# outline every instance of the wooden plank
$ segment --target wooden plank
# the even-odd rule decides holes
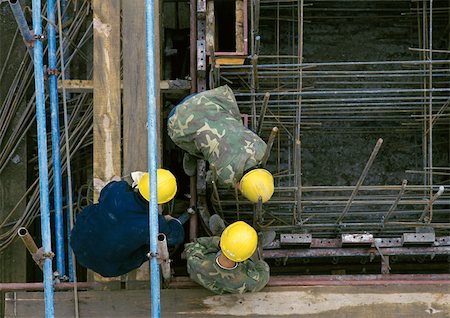
[[[71,93],[91,93],[93,90],[93,80],[65,80],[64,84],[66,92]],[[190,90],[191,86],[190,80],[183,80],[178,79],[174,80],[160,80],[160,89],[165,92],[182,92],[188,90]],[[59,79],[58,84],[58,90],[62,92],[62,85],[63,81]],[[121,87],[123,90],[123,83],[121,83]]]
[[[207,2],[206,25],[206,51],[209,56],[210,52],[210,48],[212,48],[214,52],[215,51],[217,50],[217,43],[215,23],[215,9],[214,2],[215,1],[211,0]]]
[[[235,23],[236,31],[236,52],[244,52],[244,17],[245,19],[244,10],[244,1],[242,0],[236,0],[236,5],[235,9],[236,15],[236,25]]]
[[[191,87],[191,83],[190,80],[182,80],[178,79],[176,80],[164,80],[160,81],[160,87],[161,91],[166,92],[190,91]]]
[[[64,80],[64,83],[62,80],[58,80],[58,89],[61,93],[63,82],[66,93],[92,93],[93,89],[93,80]]]
[[[246,58],[247,57],[228,56],[222,56],[220,57],[216,57],[216,67],[220,67],[220,65],[243,65]]]
[[[203,288],[187,289],[161,289],[161,317],[318,317],[363,317],[367,318],[390,317],[406,318],[432,316],[438,318],[450,317],[450,297],[448,286],[432,285],[404,285],[400,286],[381,285],[377,286],[329,286],[267,287],[258,293],[215,295]],[[79,291],[80,309],[83,317],[148,317],[150,313],[150,294],[148,289],[143,290],[99,291]],[[44,317],[44,300],[43,293],[22,293],[8,293],[6,303],[6,318],[15,317]],[[73,317],[73,292],[55,292],[55,317]]]

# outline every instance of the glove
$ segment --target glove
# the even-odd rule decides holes
[[[131,177],[133,181],[132,183],[132,187],[136,187],[139,183],[140,180],[145,173],[145,172],[140,171],[136,171],[131,173]]]

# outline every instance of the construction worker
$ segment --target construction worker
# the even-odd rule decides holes
[[[258,236],[254,228],[242,221],[237,221],[225,228],[220,236],[206,237],[197,238],[194,242],[185,244],[185,250],[187,261],[187,270],[191,279],[211,291],[217,294],[255,292],[260,290],[269,282],[270,270],[268,264],[259,258],[257,249],[258,243]],[[210,227],[212,231],[219,225],[219,228],[224,226],[223,221],[215,214],[210,218]],[[261,235],[261,240],[266,240],[269,244],[274,238],[275,231],[266,236]],[[218,224],[221,220],[222,225]]]
[[[139,267],[148,259],[149,247],[149,208],[148,203],[150,195],[148,173],[138,172],[132,174],[133,183],[137,188],[129,185],[126,181],[113,181],[107,184],[101,191],[98,203],[87,206],[78,216],[70,237],[70,243],[79,263],[105,277],[119,276]],[[184,242],[184,230],[182,224],[189,220],[189,215],[185,212],[177,219],[170,216],[158,215],[159,232],[165,234],[168,246],[175,246]],[[158,204],[163,204],[172,200],[177,191],[176,179],[170,171],[163,169],[157,169],[157,186]]]
[[[175,144],[187,152],[183,160],[184,171],[190,176],[195,175],[197,159],[206,159],[216,172],[218,184],[238,188],[246,198],[252,202],[257,203],[260,197],[263,203],[270,199],[274,190],[273,176],[265,169],[255,168],[260,164],[267,147],[266,143],[257,135],[243,125],[238,107],[232,90],[227,85],[189,96],[173,109],[169,115],[168,124],[168,134]]]

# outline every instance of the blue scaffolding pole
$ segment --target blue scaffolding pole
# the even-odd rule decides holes
[[[44,251],[44,277],[45,315],[47,318],[54,317],[54,298],[53,281],[52,262],[51,239],[50,222],[49,199],[48,172],[47,167],[48,163],[47,156],[46,125],[45,103],[44,92],[43,50],[42,42],[39,40],[34,43],[33,55],[34,57],[34,70],[36,97],[36,110],[37,126],[38,148],[39,177],[40,193],[41,226],[42,238],[42,244]],[[32,17],[34,34],[39,38],[42,33],[41,4],[41,0],[32,0]]]
[[[157,140],[156,105],[155,61],[154,16],[154,0],[146,0],[145,4],[146,16],[146,76],[147,82],[148,132],[148,164],[150,193],[149,216],[150,250],[151,286],[151,317],[160,317],[160,277],[158,261],[158,245],[157,241],[158,231],[158,215],[157,192]]]
[[[48,38],[48,68],[50,91],[51,130],[52,134],[53,177],[54,179],[54,200],[55,222],[56,256],[57,271],[61,277],[65,276],[64,226],[62,204],[62,181],[61,170],[60,147],[60,133],[59,120],[58,99],[57,76],[57,55],[56,51],[55,18],[55,0],[47,0]]]

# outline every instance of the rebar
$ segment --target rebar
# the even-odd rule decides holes
[[[438,29],[447,28],[448,9],[431,1],[417,1],[411,6],[368,7],[369,1],[361,0],[351,8],[343,7],[331,7],[328,1],[316,1],[305,4],[301,1],[259,1],[259,14],[250,16],[253,31],[258,30],[251,42],[256,48],[256,34],[260,43],[260,52],[251,51],[249,64],[243,65],[220,65],[221,84],[232,85],[241,113],[251,116],[258,125],[255,131],[263,138],[268,138],[272,125],[280,128],[271,156],[267,163],[267,169],[273,173],[276,187],[272,199],[264,204],[265,222],[273,221],[269,227],[282,231],[304,231],[320,237],[331,237],[349,230],[363,232],[371,230],[391,236],[414,231],[423,212],[431,205],[433,219],[429,226],[442,233],[448,233],[449,227],[447,194],[432,201],[432,194],[440,189],[437,180],[446,188],[450,182],[447,171],[435,169],[432,153],[439,154],[441,146],[445,152],[449,125],[450,78],[448,52],[436,43],[448,43],[447,37],[437,40]],[[396,138],[405,140],[398,150],[423,158],[422,162],[395,173],[400,181],[408,177],[410,183],[392,184],[346,186],[345,183],[313,185],[307,175],[323,168],[321,175],[327,175],[326,168],[312,156],[319,145],[312,144],[311,140],[341,137],[343,150],[349,159],[366,138],[374,138],[373,134],[384,139],[389,146],[382,151],[395,158],[396,149],[392,149],[392,140]],[[405,55],[397,60],[384,56],[378,60],[339,59],[332,53],[315,62],[315,46],[308,43],[315,34],[307,34],[311,29],[309,23],[319,23],[318,19],[373,19],[392,19],[396,11],[398,15],[395,26],[408,27],[416,34],[417,44],[404,44]],[[230,220],[238,216],[251,222],[255,208],[230,190],[218,188],[223,215]],[[384,156],[371,175],[382,176],[388,180],[390,175],[384,169],[383,162],[389,160]],[[257,114],[254,105],[268,93],[270,98]],[[341,170],[347,176],[354,167],[347,166]],[[303,159],[305,151],[310,155],[307,160]],[[340,173],[340,169],[336,168],[329,173]],[[397,41],[401,36],[393,35],[392,40]],[[375,44],[367,39],[368,48]],[[438,164],[446,165],[442,159]]]

